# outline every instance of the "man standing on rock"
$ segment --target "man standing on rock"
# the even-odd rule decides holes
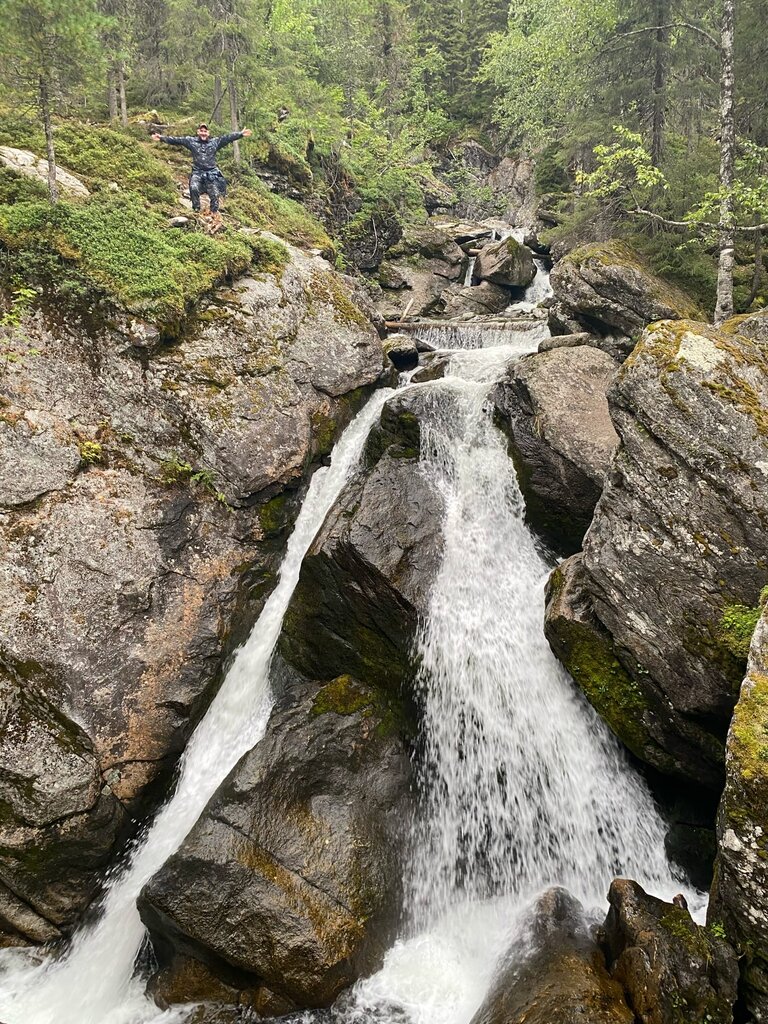
[[[189,190],[193,211],[200,213],[200,193],[208,193],[214,231],[221,227],[221,217],[219,211],[220,198],[226,196],[227,182],[216,163],[216,156],[219,149],[241,138],[251,136],[251,129],[246,129],[217,137],[211,137],[206,123],[200,123],[195,136],[166,136],[154,132],[151,137],[153,140],[186,148],[192,153],[193,161],[192,173],[189,179]]]

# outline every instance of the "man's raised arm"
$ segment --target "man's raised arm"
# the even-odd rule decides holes
[[[150,138],[154,141],[188,148],[191,141],[194,141],[194,137],[188,136],[181,136],[179,137],[162,135],[158,133],[153,133]]]
[[[218,138],[217,143],[217,150],[238,140],[244,137],[248,137],[252,135],[252,130],[247,128],[240,131],[227,134]]]

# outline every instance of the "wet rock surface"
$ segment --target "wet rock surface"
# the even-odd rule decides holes
[[[487,246],[481,250],[475,265],[474,276],[493,284],[516,288],[524,288],[531,283],[536,272],[531,251],[511,237]]]
[[[718,815],[718,852],[708,918],[713,927],[721,928],[742,956],[742,973],[745,1003],[756,1021],[768,1020],[768,612],[763,611],[752,641],[747,674],[743,682],[728,736],[726,756],[726,783]]]
[[[581,329],[596,330],[602,334],[619,331],[632,340],[651,322],[672,318],[695,318],[698,312],[693,302],[685,293],[653,274],[634,251],[622,241],[612,241],[587,245],[572,251],[554,265],[550,279],[557,303],[551,312],[550,326],[554,334],[572,333]],[[632,351],[630,342],[626,351]]]
[[[738,968],[736,955],[729,944],[708,929],[696,925],[686,909],[664,902],[649,895],[635,882],[619,878],[612,883],[609,894],[610,910],[604,926],[611,976],[623,986],[638,1024],[678,1024],[682,1021],[706,1021],[715,1024],[731,1024],[737,993]]]
[[[609,356],[590,346],[559,349],[526,357],[515,364],[507,377],[494,391],[493,400],[508,433],[521,487],[526,503],[526,518],[530,524],[558,549],[568,552],[578,550],[592,518],[618,438],[610,418],[606,394],[617,367]]]
[[[298,583],[286,615],[279,648],[287,661],[311,678],[330,679],[346,672],[397,694],[412,674],[411,647],[419,615],[424,612],[441,551],[442,499],[419,469],[419,418],[429,394],[413,391],[394,396],[384,407],[379,428],[372,431],[367,450],[368,466],[346,487],[305,557]]]
[[[610,635],[622,668],[631,676],[635,695],[632,719],[646,729],[650,718],[658,718],[652,734],[670,757],[663,769],[715,788],[721,785],[724,737],[744,671],[744,655],[734,649],[730,609],[754,607],[766,582],[768,485],[768,445],[765,419],[768,402],[766,350],[728,325],[721,330],[690,321],[662,322],[648,329],[608,395],[611,412],[621,443],[584,544],[582,586],[593,613]],[[606,702],[593,697],[606,689],[598,675],[584,689],[610,723]],[[669,709],[661,718],[653,712],[660,702]],[[670,729],[678,740],[663,736]]]
[[[402,829],[407,826],[410,762],[397,728],[396,718],[377,690],[346,676],[324,686],[294,676],[283,677],[265,737],[236,767],[219,789],[190,835],[143,891],[139,905],[161,963],[172,962],[177,954],[200,961],[235,992],[272,1016],[291,1007],[329,1006],[340,991],[377,966],[394,935],[400,912]],[[165,999],[172,992],[166,980]]]
[[[6,367],[0,421],[0,666],[4,819],[0,843],[3,930],[9,942],[50,938],[73,925],[132,819],[142,814],[158,795],[186,741],[220,681],[223,661],[253,621],[279,563],[281,534],[290,522],[310,464],[324,455],[382,370],[382,345],[369,320],[358,309],[345,282],[322,260],[292,249],[282,277],[245,278],[215,296],[187,336],[167,343],[152,326],[119,316],[112,324],[36,319],[24,328],[38,352]]]
[[[527,939],[510,950],[487,997],[470,1024],[584,1024],[634,1024],[634,1017],[626,1003],[621,986],[609,977],[601,951],[589,933],[580,903],[563,889],[552,889],[540,897],[532,913]]]

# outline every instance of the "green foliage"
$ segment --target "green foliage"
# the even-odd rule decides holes
[[[24,319],[37,296],[36,290],[23,285],[18,285],[12,290],[10,302],[0,318],[0,361],[6,368],[8,364],[17,363],[30,356],[39,355],[39,350],[33,346],[24,333],[22,327]]]
[[[135,311],[169,323],[182,317],[189,306],[227,274],[244,270],[251,262],[252,248],[243,237],[214,239],[201,234],[168,230],[163,217],[141,206],[136,196],[104,193],[83,204],[61,201],[53,210],[44,202],[29,202],[0,208],[0,243],[8,250],[10,266],[22,270],[26,276],[43,279],[61,288],[67,281],[70,288],[95,288]]]
[[[103,458],[103,452],[102,445],[98,442],[90,440],[80,441],[79,448],[81,464],[85,467],[101,462]]]
[[[596,163],[595,169],[588,173],[582,172],[577,177],[578,182],[596,198],[615,199],[632,209],[645,206],[656,190],[666,188],[666,182],[661,171],[653,166],[650,154],[645,146],[641,135],[621,125],[614,125],[613,130],[615,141],[609,144],[595,146],[593,151]]]
[[[160,481],[167,486],[179,486],[187,483],[199,486],[222,504],[227,505],[226,497],[216,486],[215,475],[211,469],[203,469],[197,470],[187,461],[181,459],[177,454],[160,463]]]
[[[718,637],[725,648],[736,657],[746,662],[749,652],[752,636],[762,611],[763,594],[761,597],[761,604],[754,608],[738,604],[727,606],[724,610],[718,628]]]

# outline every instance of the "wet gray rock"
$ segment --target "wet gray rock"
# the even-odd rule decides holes
[[[694,303],[684,292],[653,274],[634,251],[622,241],[612,240],[583,246],[570,252],[554,266],[551,275],[551,283],[557,302],[550,312],[550,327],[554,333],[572,333],[580,329],[595,330],[599,333],[621,332],[629,338],[636,338],[646,325],[655,321],[672,318],[695,318],[698,312]]]
[[[581,905],[564,889],[552,889],[539,898],[531,913],[524,935],[508,952],[488,995],[470,1024],[634,1024],[634,1017],[626,1003],[621,986],[609,977],[602,954],[588,930]]]
[[[681,1021],[705,1021],[714,1024],[732,1024],[737,991],[738,967],[735,953],[728,944],[708,929],[696,925],[687,910],[649,895],[635,882],[618,878],[612,883],[609,894],[610,909],[604,926],[611,976],[626,990],[628,1002],[639,1024],[677,1024]]]
[[[5,814],[0,832],[0,941],[43,940],[73,926],[128,828],[158,799],[187,738],[218,686],[226,657],[247,631],[272,584],[285,528],[290,523],[310,465],[324,455],[382,370],[383,360],[379,336],[326,262],[293,249],[282,277],[245,278],[214,296],[190,334],[170,345],[148,326],[116,313],[113,323],[50,321],[37,313],[23,328],[38,352],[6,367],[0,421],[0,666],[3,724],[0,746]]]
[[[202,962],[210,974],[237,990],[237,999],[275,1011],[275,997],[286,1008],[329,1006],[342,990],[378,966],[395,933],[401,908],[402,830],[407,825],[410,761],[396,727],[396,715],[377,691],[346,676],[323,686],[292,676],[278,684],[283,692],[273,711],[264,739],[241,760],[215,795],[185,842],[141,892],[140,909],[162,965],[179,955]],[[264,988],[273,998],[264,1000]]]
[[[522,491],[526,501],[526,519],[554,546],[569,553],[578,550],[591,520],[618,438],[610,418],[606,393],[616,371],[615,363],[609,356],[591,347],[582,346],[556,349],[520,359],[495,390],[493,397],[503,425],[508,433]]]
[[[627,716],[641,718],[644,729],[659,702],[670,709],[653,733],[670,757],[666,770],[718,789],[722,781],[724,736],[746,667],[729,634],[728,610],[738,606],[754,607],[765,583],[768,560],[768,431],[766,427],[768,355],[762,346],[738,333],[738,324],[719,329],[687,321],[664,321],[648,329],[608,395],[612,418],[621,441],[584,545],[582,586],[592,612],[610,635],[633,682],[636,698],[625,710]],[[591,682],[583,688],[610,723],[612,695],[597,669]],[[671,731],[678,733],[678,743],[662,738]]]
[[[747,673],[743,682],[728,736],[726,755],[726,783],[718,814],[718,852],[715,865],[715,877],[708,914],[710,926],[722,929],[741,955],[743,993],[746,1005],[756,1021],[768,1021],[768,612],[763,610],[752,641]]]
[[[512,300],[510,291],[498,285],[494,285],[487,281],[481,281],[478,285],[452,288],[443,293],[444,307],[443,316],[455,318],[467,315],[485,315],[498,313],[507,308]]]
[[[411,648],[419,616],[426,610],[429,591],[441,553],[442,499],[419,468],[419,419],[430,397],[422,391],[393,396],[384,407],[379,428],[372,432],[367,449],[368,467],[347,485],[305,557],[300,578],[287,612],[279,646],[284,658],[308,677],[328,680],[346,673],[398,695],[412,674]]]
[[[524,288],[533,280],[536,270],[531,251],[511,237],[483,248],[478,257],[474,270],[474,276],[490,283],[507,287]]]
[[[576,333],[556,334],[542,341],[539,346],[539,352],[549,351],[559,348],[570,348],[584,346],[592,347],[608,354],[617,365],[621,365],[631,352],[634,344],[622,335],[598,335],[577,330]],[[579,325],[573,321],[572,326],[578,329]],[[548,322],[552,330],[551,314]]]
[[[384,352],[396,369],[403,371],[415,368],[419,360],[419,352],[415,340],[411,334],[399,333],[388,336],[383,343]]]

